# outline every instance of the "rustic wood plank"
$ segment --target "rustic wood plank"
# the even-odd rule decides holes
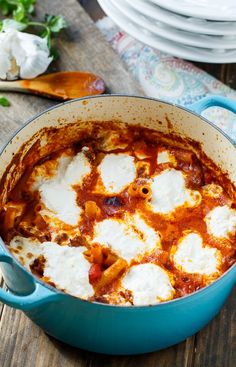
[[[227,303],[218,316],[206,327],[197,334],[195,346],[195,352],[194,367],[231,367],[235,366],[236,358],[236,289],[234,289]]]
[[[79,0],[80,3],[93,20],[96,21],[99,19],[103,18],[105,15],[104,11],[102,9],[98,3],[97,0]]]
[[[91,367],[110,366],[114,367],[118,366],[127,367],[133,367],[131,366],[141,367],[145,366],[146,367],[175,367],[190,367],[192,358],[190,357],[190,353],[192,356],[192,348],[194,344],[193,342],[194,338],[190,338],[185,342],[181,343],[176,346],[157,352],[138,356],[122,357],[112,357],[108,364],[104,364],[104,359],[102,364],[98,364],[96,359],[91,365]]]
[[[4,305],[0,302],[0,321],[1,319]],[[0,287],[3,287],[3,280],[2,275],[0,270]]]

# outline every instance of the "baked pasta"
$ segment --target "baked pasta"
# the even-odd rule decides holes
[[[42,138],[37,140],[22,158],[22,151],[16,155],[1,183],[1,235],[11,252],[26,268],[43,281],[64,292],[86,300],[119,305],[150,305],[184,296],[198,290],[212,282],[224,273],[236,261],[236,230],[235,189],[226,176],[204,154],[196,143],[171,135],[165,135],[149,129],[112,122],[104,124],[93,122],[84,127],[72,138],[66,129],[60,128],[45,131],[49,142],[42,147]]]

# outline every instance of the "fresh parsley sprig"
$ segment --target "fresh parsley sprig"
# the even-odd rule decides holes
[[[52,48],[52,38],[54,34],[59,33],[63,29],[67,27],[66,21],[63,16],[59,15],[45,15],[44,21],[35,21],[33,17],[35,6],[36,0],[0,0],[0,10],[4,16],[11,16],[11,18],[7,18],[1,21],[0,22],[0,31],[3,31],[9,28],[13,28],[19,31],[24,31],[30,28],[34,27],[38,35],[47,40],[47,43],[52,56],[56,55],[55,49]]]
[[[0,9],[1,9],[4,16],[7,16],[12,15],[15,20],[21,22],[29,18],[27,17],[34,12],[34,7],[36,0],[0,0]]]
[[[49,49],[52,50],[52,38],[53,34],[58,33],[63,29],[67,27],[66,21],[65,20],[63,16],[58,16],[46,14],[45,17],[44,22],[32,22],[32,21],[28,23],[28,26],[32,26],[41,27],[42,31],[41,30],[40,35],[42,38],[46,38]]]

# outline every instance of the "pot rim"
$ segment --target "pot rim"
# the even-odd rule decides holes
[[[236,262],[225,272],[218,278],[206,286],[196,291],[182,297],[152,305],[134,306],[136,305],[129,306],[108,304],[100,302],[83,299],[62,291],[42,281],[23,266],[16,257],[13,256],[1,237],[0,238],[0,246],[2,246],[21,269],[33,278],[35,282],[39,283],[53,292],[60,295],[69,296],[82,302],[111,308],[115,308],[129,310],[139,309],[144,310],[152,308],[162,307],[173,304],[186,301],[191,301],[191,298],[195,296],[206,292],[213,287],[235,269],[236,269]],[[101,95],[87,96],[59,103],[46,109],[30,118],[21,126],[17,129],[0,149],[0,157],[11,142],[24,128],[44,114],[68,104],[74,103],[88,99],[111,98],[117,97],[149,100],[166,104],[189,113],[199,118],[216,130],[228,140],[236,150],[236,143],[222,130],[204,117],[186,107],[181,106],[177,104],[165,101],[161,99],[151,97],[128,94],[103,94]]]

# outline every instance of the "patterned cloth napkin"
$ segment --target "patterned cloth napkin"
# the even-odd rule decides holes
[[[236,92],[202,70],[196,67],[191,63],[160,52],[136,40],[118,28],[109,17],[105,17],[97,22],[97,26],[127,66],[135,78],[140,84],[147,96],[159,98],[171,102],[186,106],[197,101],[209,94],[216,94],[228,97],[236,100]],[[232,139],[236,141],[236,115],[229,111],[218,107],[211,107],[203,112],[203,116],[210,120],[229,135]]]

